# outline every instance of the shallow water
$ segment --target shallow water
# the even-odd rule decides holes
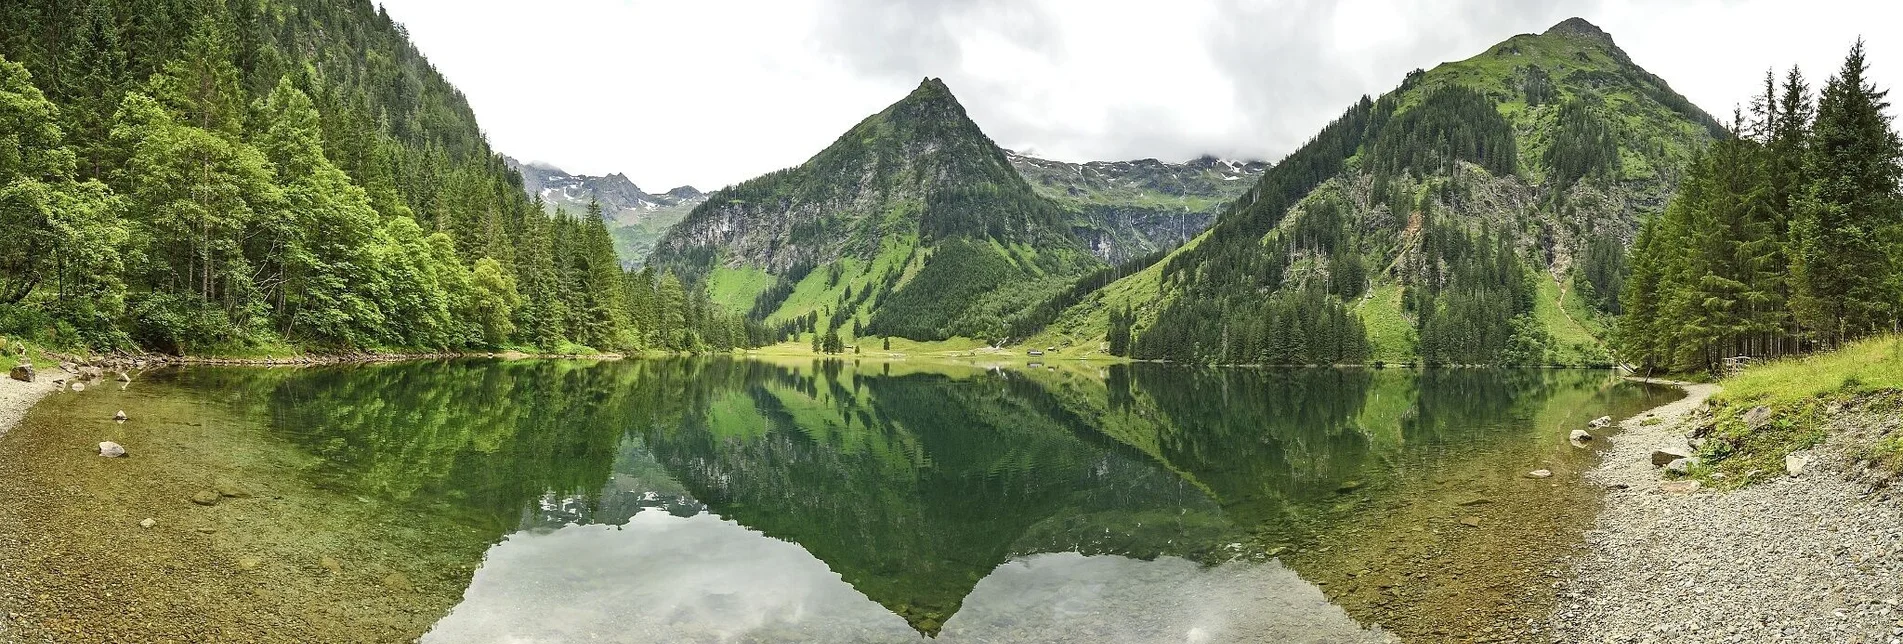
[[[188,367],[49,398],[0,443],[0,573],[18,586],[0,583],[0,641],[190,640],[503,642],[1060,641],[1098,642],[1375,641],[1390,635],[1436,640],[1478,638],[1540,609],[1541,569],[1557,565],[1591,518],[1598,495],[1577,477],[1595,457],[1564,442],[1567,432],[1602,414],[1623,417],[1678,395],[1597,372],[1532,370],[1216,370],[1147,365],[1050,369],[959,364],[636,360],[598,363],[466,361],[290,369]],[[91,450],[101,439],[124,443],[131,459],[99,459]],[[189,500],[204,491],[220,498],[209,507]],[[1523,476],[1537,467],[1556,472],[1551,480]]]

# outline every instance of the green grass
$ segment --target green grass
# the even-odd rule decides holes
[[[1721,381],[1723,389],[1715,399],[1722,403],[1738,405],[1749,404],[1777,407],[1828,394],[1856,394],[1903,389],[1903,335],[1890,335],[1852,343],[1838,350],[1799,358],[1792,358],[1751,366],[1742,373]]]
[[[1603,364],[1610,361],[1610,356],[1600,338],[1576,317],[1568,317],[1577,310],[1572,301],[1580,299],[1575,293],[1567,292],[1565,311],[1560,306],[1561,286],[1542,271],[1535,278],[1537,285],[1534,310],[1534,317],[1552,337],[1554,349],[1553,361],[1566,365]]]
[[[756,297],[774,284],[774,277],[762,269],[754,267],[733,268],[723,266],[714,269],[708,277],[708,290],[710,299],[728,310],[744,313],[752,307]]]
[[[1413,322],[1404,315],[1402,299],[1403,286],[1396,284],[1386,284],[1375,287],[1368,297],[1359,302],[1355,309],[1366,329],[1371,348],[1370,360],[1391,363],[1406,363],[1417,359],[1417,337]]]
[[[1714,484],[1729,487],[1783,475],[1783,458],[1789,453],[1818,445],[1828,436],[1829,410],[1854,397],[1874,396],[1871,404],[1895,409],[1903,395],[1903,336],[1890,335],[1852,343],[1835,351],[1756,365],[1720,382],[1723,388],[1713,399],[1712,417],[1699,430],[1707,441],[1700,451],[1703,463],[1698,472]],[[1893,436],[1854,450],[1892,472],[1903,466],[1903,437]],[[1743,420],[1747,413],[1758,405],[1769,409],[1769,421],[1754,430]]]
[[[792,294],[767,319],[768,324],[775,324],[846,303],[845,292],[849,286],[856,297],[868,288],[876,289],[886,275],[893,270],[903,271],[898,287],[902,287],[919,269],[927,253],[919,252],[910,265],[901,265],[916,246],[916,239],[906,238],[885,245],[870,262],[856,257],[845,257],[814,270],[796,285]],[[863,322],[870,321],[873,300],[868,296],[854,312]],[[838,279],[833,279],[831,266],[838,266]],[[733,309],[744,313],[748,307]]]

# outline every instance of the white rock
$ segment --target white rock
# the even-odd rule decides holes
[[[1594,438],[1593,435],[1584,430],[1573,430],[1568,439],[1575,443],[1581,443],[1590,441]]]
[[[1811,461],[1810,455],[1793,452],[1785,457],[1785,468],[1788,475],[1792,477],[1797,477],[1801,475]]]
[[[1528,476],[1532,478],[1541,479],[1550,478],[1553,474],[1549,469],[1537,469],[1528,473]]]
[[[123,422],[129,419],[127,415],[122,409],[113,415],[113,420]]]
[[[149,529],[155,527],[157,524],[156,520],[151,518],[146,518],[139,523],[140,527]]]
[[[123,457],[127,455],[126,450],[120,445],[114,442],[108,441],[99,443],[99,455],[103,457],[114,458]]]
[[[1692,466],[1696,464],[1698,459],[1694,457],[1686,457],[1673,460],[1664,466],[1665,471],[1680,475],[1684,475],[1688,474]]]
[[[1594,429],[1602,428],[1610,425],[1612,419],[1608,416],[1602,416],[1593,420],[1589,424],[1589,428]]]

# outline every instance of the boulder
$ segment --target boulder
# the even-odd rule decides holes
[[[1584,443],[1593,440],[1593,435],[1584,430],[1573,430],[1569,436],[1569,440],[1574,443]]]
[[[148,529],[155,527],[157,524],[156,520],[151,518],[146,518],[139,523],[140,527]]]
[[[1696,491],[1701,488],[1701,483],[1696,480],[1679,480],[1675,481],[1666,481],[1659,484],[1660,490],[1668,494],[1688,494]]]
[[[115,442],[105,441],[98,444],[98,452],[100,456],[110,458],[119,458],[127,456],[127,451],[120,445]]]
[[[1467,516],[1459,519],[1459,522],[1463,525],[1472,528],[1479,528],[1482,520],[1478,517],[1472,516]]]
[[[190,501],[195,504],[203,506],[212,506],[217,504],[222,498],[220,494],[213,490],[201,490],[190,496]]]
[[[122,409],[113,415],[113,420],[120,422],[124,422],[128,420],[128,416]]]
[[[250,498],[255,495],[249,488],[234,481],[222,477],[214,480],[213,488],[221,497],[232,498]]]
[[[1743,421],[1750,430],[1757,430],[1767,423],[1771,417],[1771,413],[1767,406],[1756,406],[1744,414]]]
[[[14,380],[25,382],[35,382],[37,375],[35,369],[29,364],[20,364],[13,367],[9,372],[9,377]]]
[[[1699,461],[1694,457],[1677,458],[1664,466],[1665,471],[1682,476],[1689,474],[1691,469]]]
[[[1550,478],[1553,474],[1549,469],[1538,469],[1527,473],[1530,478],[1541,479]]]
[[[1785,456],[1785,468],[1788,475],[1792,477],[1797,477],[1801,475],[1810,463],[1811,457],[1807,454],[1794,452]]]
[[[1611,424],[1612,420],[1609,416],[1602,416],[1589,422],[1589,428],[1594,429],[1599,429],[1607,426]]]
[[[1687,451],[1679,448],[1661,448],[1655,450],[1651,456],[1651,464],[1655,467],[1663,467],[1675,461],[1683,459],[1691,456]]]

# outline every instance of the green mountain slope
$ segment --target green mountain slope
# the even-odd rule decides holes
[[[942,81],[927,79],[907,97],[858,124],[805,164],[759,177],[714,193],[659,241],[649,262],[705,281],[714,299],[791,330],[820,333],[835,329],[847,337],[873,334],[936,340],[952,336],[1001,338],[1016,313],[1063,287],[1072,278],[1102,264],[1070,233],[1065,207],[1031,189],[1006,156],[970,119]]]
[[[1574,17],[1540,34],[1518,35],[1475,57],[1409,74],[1399,87],[1377,99],[1364,98],[1274,167],[1223,212],[1210,230],[1172,254],[1082,298],[1059,316],[1035,343],[1090,343],[1125,333],[1133,337],[1125,352],[1139,357],[1226,363],[1313,363],[1413,360],[1441,363],[1596,363],[1608,360],[1602,340],[1588,332],[1603,325],[1570,315],[1579,302],[1561,304],[1561,288],[1581,282],[1581,291],[1610,292],[1607,284],[1591,282],[1619,272],[1605,266],[1581,266],[1620,255],[1587,250],[1629,245],[1642,218],[1664,207],[1693,153],[1724,130],[1714,120],[1633,62],[1602,30]],[[1611,298],[1581,292],[1572,298],[1607,305]]]

